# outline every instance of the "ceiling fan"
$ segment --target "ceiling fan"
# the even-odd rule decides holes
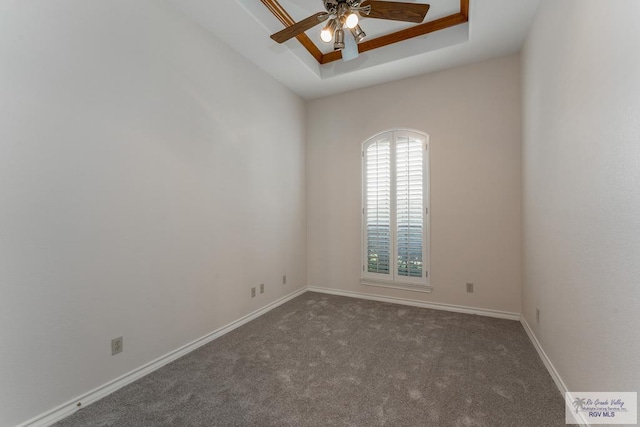
[[[321,39],[328,44],[334,39],[334,50],[341,50],[345,48],[344,29],[349,29],[355,41],[355,52],[357,57],[357,43],[361,42],[366,36],[359,24],[359,18],[363,17],[419,23],[423,21],[429,9],[430,4],[423,4],[389,1],[359,0],[322,0],[326,11],[317,13],[282,30],[272,35],[271,38],[277,42],[282,43],[298,35],[323,22],[328,21],[321,32]]]

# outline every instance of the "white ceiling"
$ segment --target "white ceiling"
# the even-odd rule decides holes
[[[470,0],[470,12],[469,23],[411,39],[367,52],[350,61],[337,61],[321,66],[295,38],[281,45],[268,36],[284,28],[259,0],[169,0],[176,6],[210,32],[305,99],[312,99],[363,87],[435,71],[514,53],[520,50],[540,0]],[[280,3],[296,22],[324,9],[322,0],[280,0]],[[371,39],[415,24],[366,18],[361,20],[361,26]],[[425,20],[429,21],[459,12],[460,0],[402,0],[423,3],[430,2],[431,8]],[[306,33],[324,53],[329,52],[331,46],[320,42],[318,35],[323,25],[318,25]]]

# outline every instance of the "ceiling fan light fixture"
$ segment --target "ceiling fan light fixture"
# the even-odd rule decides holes
[[[344,40],[344,29],[340,28],[336,30],[334,36],[335,34],[334,50],[341,50],[345,47]]]
[[[331,19],[327,24],[322,30],[320,36],[322,41],[326,43],[330,43],[333,38],[335,24],[335,20]]]
[[[366,34],[358,24],[354,28],[350,29],[351,32],[357,44],[358,43],[359,43],[366,38]]]
[[[351,29],[355,28],[358,24],[359,23],[359,19],[357,14],[352,12],[347,16],[346,20],[346,24],[347,28]]]

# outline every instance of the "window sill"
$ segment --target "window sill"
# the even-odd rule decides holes
[[[424,293],[432,293],[432,287],[426,284],[404,283],[382,281],[378,280],[365,278],[361,278],[360,283],[367,286],[382,287],[388,288],[405,290]]]

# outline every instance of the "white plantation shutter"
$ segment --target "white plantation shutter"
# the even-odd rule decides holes
[[[422,277],[423,267],[423,150],[423,141],[407,136],[401,136],[396,139],[396,207],[397,229],[397,272],[398,276]]]
[[[403,287],[411,289],[428,289],[428,207],[428,175],[427,140],[425,135],[414,132],[398,130],[381,134],[363,143],[363,235],[362,248],[363,254],[362,283],[384,286]]]
[[[390,139],[381,138],[368,145],[365,152],[365,221],[367,256],[367,271],[371,273],[389,274],[391,270],[391,143]]]

